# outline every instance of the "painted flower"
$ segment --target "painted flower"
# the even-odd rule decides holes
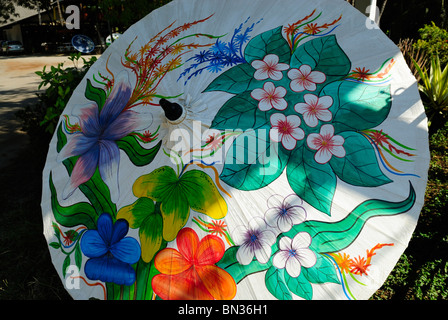
[[[243,265],[249,264],[255,256],[260,263],[266,263],[269,261],[271,254],[271,246],[275,243],[276,237],[274,233],[268,229],[265,221],[258,217],[256,217],[250,221],[247,227],[243,226],[238,227],[233,231],[232,237],[236,245],[240,246],[236,255],[238,261]]]
[[[284,97],[287,92],[285,88],[281,87],[277,87],[271,82],[267,82],[263,85],[263,89],[259,88],[255,89],[251,92],[251,97],[259,102],[258,106],[261,111],[267,111],[273,108],[277,110],[285,110],[287,107],[287,103]]]
[[[302,267],[309,268],[315,264],[317,260],[315,253],[309,248],[312,240],[311,236],[306,232],[298,232],[293,239],[286,237],[282,237],[279,242],[279,250],[274,254],[273,261],[274,266],[280,269],[286,268],[287,273],[292,277],[296,278],[300,275]]]
[[[276,113],[270,116],[271,128],[269,133],[272,141],[277,142],[281,142],[284,148],[288,150],[294,149],[298,140],[304,139],[305,135],[304,131],[300,128],[301,120],[297,115],[292,115],[286,116],[281,113]]]
[[[74,167],[69,181],[63,191],[63,198],[66,199],[74,192],[76,188],[90,179],[93,175],[97,167],[103,180],[110,189],[112,201],[116,202],[119,196],[118,181],[118,174],[120,158],[120,153],[116,141],[126,136],[132,132],[146,129],[153,122],[144,115],[130,110],[124,110],[131,96],[132,90],[127,76],[120,74],[109,96],[100,111],[100,106],[93,103],[81,108],[81,113],[79,117],[80,123],[81,131],[74,134],[58,156],[58,160],[62,161],[70,157],[79,156]]]
[[[306,217],[306,211],[301,205],[304,201],[295,194],[288,195],[287,197],[283,197],[277,194],[275,194],[268,198],[267,204],[269,209],[265,212],[265,220],[268,225],[272,227],[276,227],[282,232],[286,232],[290,230],[293,225],[299,224],[305,221]]]
[[[305,94],[304,99],[305,103],[297,103],[294,107],[295,111],[302,114],[305,122],[309,127],[315,127],[318,125],[318,121],[330,121],[332,118],[332,113],[328,109],[333,103],[333,99],[329,96],[325,96],[319,97],[313,94]]]
[[[347,154],[343,146],[345,141],[343,137],[338,135],[334,135],[334,127],[329,124],[321,126],[319,134],[315,133],[311,133],[307,138],[307,143],[310,148],[317,151],[315,155],[315,161],[321,164],[325,164],[330,160],[333,155],[340,158],[344,157]]]
[[[308,91],[312,91],[316,90],[316,84],[319,84],[325,82],[326,78],[325,74],[319,71],[313,71],[309,65],[303,65],[298,69],[294,68],[288,71],[288,76],[291,80],[290,87],[293,91],[297,92],[301,92],[306,90]]]
[[[255,79],[260,80],[272,79],[277,81],[282,79],[283,75],[281,71],[289,69],[289,65],[284,63],[279,63],[279,59],[277,55],[273,54],[268,54],[261,60],[254,60],[251,64],[256,70],[254,77]]]
[[[99,280],[105,282],[111,282],[120,285],[132,285],[136,279],[135,271],[131,265],[139,261],[141,252],[140,246],[137,240],[131,237],[125,237],[129,227],[127,221],[122,219],[117,220],[114,224],[110,215],[104,212],[97,220],[97,230],[87,230],[81,239],[81,249],[85,256],[90,258],[85,265],[85,275],[91,280]]]
[[[155,293],[164,300],[208,300],[216,299],[223,300],[232,299],[236,293],[236,284],[233,278],[225,271],[215,265],[223,256],[225,251],[225,247],[223,241],[215,235],[208,235],[200,240],[194,230],[190,228],[184,228],[178,234],[176,239],[177,249],[171,248],[164,249],[157,254],[154,260],[154,264],[157,270],[161,273],[154,276],[152,283],[152,287]]]

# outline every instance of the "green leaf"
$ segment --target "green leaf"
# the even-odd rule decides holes
[[[65,257],[62,268],[62,273],[64,278],[65,278],[67,269],[70,265],[71,261],[70,259],[70,255],[66,255],[66,259]]]
[[[153,161],[159,150],[163,141],[161,141],[155,146],[149,149],[142,147],[134,135],[129,135],[116,141],[118,147],[126,153],[131,161],[135,166],[143,166],[147,165]]]
[[[50,173],[49,184],[50,182],[51,200],[51,205],[54,217],[59,224],[68,227],[72,227],[80,225],[85,225],[88,229],[92,229],[96,228],[96,222],[98,215],[94,209],[89,203],[85,202],[81,202],[74,204],[70,206],[64,207],[59,204],[57,196],[57,192],[54,186],[52,178],[52,173]]]
[[[330,35],[328,36],[316,38],[303,44],[295,50],[291,58],[290,67],[293,68],[300,68],[301,65],[309,65],[313,70],[322,72],[326,75],[326,79],[325,83],[317,85],[317,92],[327,84],[335,80],[345,77],[350,71],[351,67],[351,63],[344,51],[340,48],[334,35]]]
[[[326,283],[330,282],[333,283],[340,284],[339,278],[338,278],[335,267],[331,261],[325,257],[320,254],[316,254],[317,260],[314,266],[310,268],[302,268],[302,274],[309,282],[314,283]]]
[[[66,144],[67,143],[67,139],[63,131],[63,126],[61,123],[58,127],[57,132],[57,140],[56,149],[58,153],[59,153]]]
[[[290,276],[287,272],[284,272],[285,280],[287,286],[290,291],[296,295],[303,298],[307,300],[312,300],[313,292],[312,285],[311,285],[309,280],[307,279],[303,273],[304,268],[302,266],[302,271],[300,275],[299,276],[295,278]]]
[[[279,177],[285,168],[287,161],[287,154],[279,150],[279,144],[272,142],[269,137],[269,129],[261,129],[257,130],[248,130],[236,138],[227,152],[223,170],[221,171],[220,179],[229,185],[240,190],[256,190],[268,185]]]
[[[250,92],[244,92],[231,98],[224,104],[215,116],[211,125],[211,128],[225,131],[226,130],[244,130],[251,129],[255,130],[266,126],[270,126],[270,112],[264,112],[259,110],[258,105],[258,101],[252,98]]]
[[[330,211],[336,187],[336,177],[332,169],[328,163],[324,164],[317,163],[314,159],[314,153],[304,145],[301,147],[297,148],[292,152],[287,165],[287,176],[289,184],[295,193],[310,205],[328,215],[330,215]]]
[[[158,251],[160,250],[163,240],[163,221],[162,216],[158,213],[147,214],[147,217],[144,222],[139,229],[139,234],[141,245],[142,252],[141,256],[144,262],[150,262]]]
[[[80,245],[77,245],[75,251],[75,263],[79,271],[80,269],[81,271],[82,261],[82,254]]]
[[[266,271],[265,280],[266,286],[270,293],[278,299],[281,300],[292,300],[292,296],[289,290],[285,280],[285,269],[278,269],[273,266]]]
[[[49,246],[53,247],[55,249],[59,249],[61,246],[61,244],[57,242],[52,242],[48,244],[50,245]]]
[[[153,200],[145,197],[137,199],[133,204],[123,207],[118,211],[117,215],[117,219],[124,219],[128,221],[129,227],[135,229],[140,228],[143,223],[147,217],[155,212],[155,206]]]
[[[333,104],[329,109],[333,115],[333,119],[332,123],[335,129],[335,133],[346,131],[360,131],[375,127],[382,123],[388,116],[392,104],[390,92],[390,86],[375,86],[349,81],[338,81],[330,84],[323,89],[321,95],[327,95],[333,97]]]
[[[343,132],[339,134],[345,139],[343,146],[346,152],[345,157],[340,158],[336,157],[332,157],[329,163],[336,174],[341,180],[352,185],[368,187],[374,187],[386,184],[392,182],[387,176],[385,176],[379,167],[375,152],[371,144],[362,134],[355,132]]]
[[[387,216],[401,214],[411,209],[415,202],[416,196],[414,189],[410,182],[410,192],[408,198],[400,202],[393,202],[375,199],[365,201],[359,205],[345,218],[337,222],[307,221],[301,224],[293,226],[291,230],[283,235],[292,237],[298,233],[304,231],[309,233],[313,239],[309,249],[319,253],[328,253],[341,251],[350,245],[358,236],[362,230],[366,222],[371,218],[378,216]]]
[[[89,79],[87,79],[86,87],[85,92],[85,97],[90,100],[96,102],[100,112],[104,105],[107,97],[106,98],[106,93],[103,89],[94,87]]]
[[[267,31],[256,36],[248,43],[245,49],[244,56],[245,54],[245,59],[249,64],[255,60],[263,60],[264,57],[269,54],[274,54],[278,56],[280,63],[289,63],[290,57],[290,48],[287,42],[284,38],[282,34],[282,26],[281,26],[274,29]]]
[[[213,219],[222,219],[227,213],[227,205],[211,179],[205,172],[197,170],[191,170],[184,173],[178,178],[172,167],[164,166],[138,178],[133,185],[133,192],[136,197],[147,197],[157,202],[161,203],[160,209],[163,217],[163,238],[167,241],[171,241],[176,237],[178,232],[186,223],[189,217],[190,207],[194,210],[200,212],[209,216]]]
[[[215,79],[210,84],[203,92],[218,91],[222,91],[234,94],[239,94],[245,91],[249,91],[255,89],[253,88],[261,87],[263,83],[258,81],[253,77],[255,70],[250,64],[244,63],[245,64],[240,64],[226,71],[220,75]]]

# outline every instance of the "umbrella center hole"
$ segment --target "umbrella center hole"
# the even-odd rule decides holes
[[[184,113],[184,108],[180,105],[177,103],[168,101],[167,99],[160,99],[159,103],[163,110],[167,119],[172,122],[181,120],[182,117]]]

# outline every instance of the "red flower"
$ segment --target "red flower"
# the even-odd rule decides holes
[[[215,265],[224,255],[225,247],[223,241],[215,235],[208,235],[200,240],[194,230],[190,228],[185,228],[178,232],[177,239],[176,238],[178,250],[171,248],[164,249],[157,254],[154,263],[157,270],[162,273],[153,277],[152,284],[154,292],[160,297],[165,300],[193,300],[232,299],[236,293],[236,283],[230,274]]]

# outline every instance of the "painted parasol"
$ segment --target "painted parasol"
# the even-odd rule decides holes
[[[367,18],[344,1],[183,0],[173,2],[153,12],[130,28],[113,43],[91,68],[70,99],[51,142],[44,172],[42,204],[44,232],[55,267],[70,294],[77,299],[254,299],[367,299],[381,286],[408,244],[423,204],[429,158],[426,118],[416,84],[398,48]]]

